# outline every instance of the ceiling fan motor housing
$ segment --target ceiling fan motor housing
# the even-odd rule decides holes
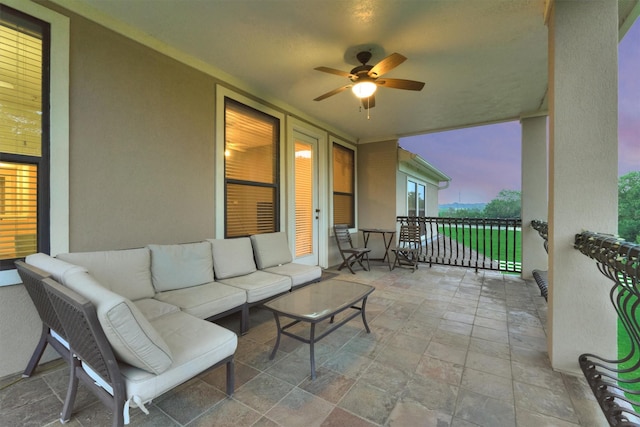
[[[371,59],[372,55],[370,51],[360,51],[356,56],[358,60],[362,64],[354,68],[349,72],[356,77],[349,78],[354,82],[357,80],[368,77],[368,72],[374,67],[371,65],[367,65],[367,62]]]

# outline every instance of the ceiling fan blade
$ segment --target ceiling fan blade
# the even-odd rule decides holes
[[[327,67],[316,67],[315,70],[324,72],[341,76],[346,77],[350,77],[355,76],[347,72]]]
[[[362,98],[361,103],[362,101],[362,104],[365,109],[369,109],[375,107],[375,95],[371,95],[370,97],[366,98]]]
[[[368,75],[373,78],[378,77],[388,72],[399,65],[404,62],[407,58],[402,55],[398,53],[394,53],[379,61],[368,73]]]
[[[350,88],[353,85],[347,85],[333,90],[322,95],[314,99],[314,101],[320,101],[343,91]]]
[[[384,79],[380,79],[376,80],[376,84],[380,86],[398,89],[401,89],[418,91],[422,90],[425,84],[424,82],[415,81],[411,80],[399,79],[388,78]]]

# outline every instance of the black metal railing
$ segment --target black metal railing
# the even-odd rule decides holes
[[[548,272],[545,270],[534,269],[532,272],[534,279],[540,290],[542,296],[547,300],[548,298]],[[543,240],[543,245],[546,252],[548,253],[548,223],[543,221],[533,220],[531,223],[532,228],[535,229]]]
[[[398,224],[420,224],[423,238],[423,245],[419,260],[424,263],[468,267],[477,270],[482,269],[521,273],[521,219],[455,218],[427,217],[404,217],[397,217]]]
[[[638,289],[640,269],[640,245],[627,242],[614,236],[589,232],[583,232],[575,237],[575,248],[596,261],[598,270],[613,283],[610,292],[610,299],[628,336],[628,341],[619,333],[619,358],[614,360],[605,359],[593,354],[583,354],[579,356],[579,364],[606,418],[611,426],[640,426],[640,417],[638,410],[640,403],[640,297],[640,289]],[[622,349],[629,347],[628,351]]]

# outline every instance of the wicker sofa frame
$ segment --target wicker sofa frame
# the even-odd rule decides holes
[[[119,365],[106,336],[98,319],[95,307],[89,300],[52,279],[48,274],[24,262],[18,261],[16,267],[43,321],[43,335],[31,358],[25,373],[31,375],[48,343],[58,350],[69,365],[69,384],[60,417],[62,423],[68,422],[72,414],[79,381],[85,384],[113,413],[113,427],[119,427],[125,424],[126,405],[127,397],[125,380],[121,374]],[[207,370],[226,365],[226,393],[231,396],[234,390],[234,360],[233,355],[219,361]],[[49,333],[52,328],[65,339],[69,349]]]

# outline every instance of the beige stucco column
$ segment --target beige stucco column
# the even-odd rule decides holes
[[[549,135],[549,260],[548,347],[552,365],[556,370],[579,372],[577,357],[584,352],[591,352],[606,357],[614,356],[616,352],[616,316],[608,297],[609,282],[598,271],[594,262],[573,248],[575,234],[585,230],[609,233],[617,232],[617,94],[618,2],[613,0],[581,2],[556,0],[549,22],[549,106],[550,110]]]
[[[522,138],[521,140],[522,148],[521,152],[522,160],[521,168],[522,180],[522,278],[531,278],[533,269],[548,270],[548,258],[543,246],[543,241],[538,232],[529,226],[532,220],[546,221],[548,208],[547,193],[548,184],[547,163],[547,116],[540,116],[521,119]]]

